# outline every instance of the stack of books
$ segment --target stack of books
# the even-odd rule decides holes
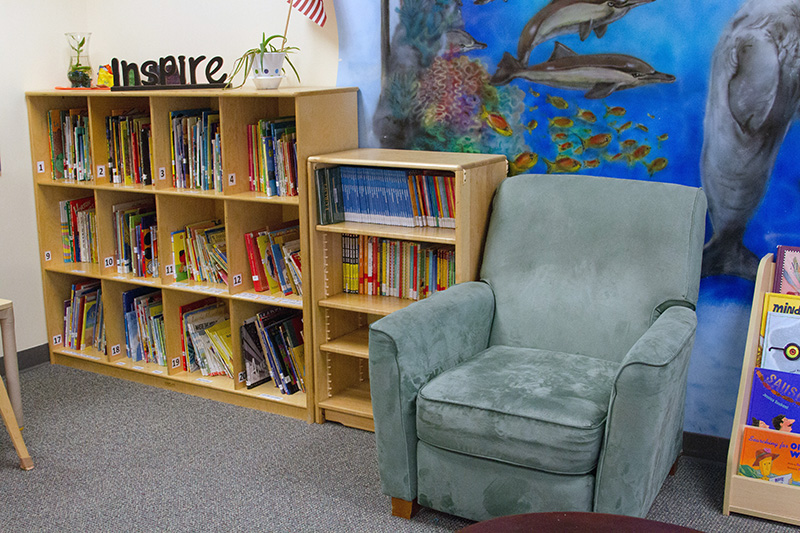
[[[422,299],[438,291],[444,290],[455,283],[455,250],[451,247],[433,245],[361,235],[342,234],[343,293],[389,296],[417,300]]]
[[[167,366],[162,297],[161,291],[146,287],[140,287],[122,293],[122,301],[127,355],[134,362],[144,362],[156,364],[160,366]]]
[[[100,351],[105,351],[105,331],[103,319],[103,309],[100,280],[85,280],[73,283],[71,287],[70,298],[64,301],[64,326],[62,340],[62,345],[68,348],[82,350],[88,347],[93,347]]]
[[[109,156],[108,163],[109,179],[111,183],[130,185],[134,184],[153,185],[152,169],[154,168],[151,126],[150,115],[137,110],[114,110],[110,116],[106,117],[106,137]]]
[[[112,217],[114,228],[115,258],[118,274],[132,274],[137,277],[158,278],[158,261],[157,228],[155,206],[152,198],[112,205]]]
[[[285,117],[272,120],[260,120],[257,124],[248,125],[247,132],[250,190],[263,193],[269,196],[296,196],[298,188],[297,157],[296,148],[296,126],[294,117]]]
[[[434,227],[455,228],[455,179],[452,174],[434,173],[430,171],[403,170],[387,168],[339,166],[318,168],[315,173],[318,213],[320,225],[349,221],[410,227]]]
[[[181,358],[183,368],[190,372],[199,371],[205,376],[224,376],[233,377],[233,369],[231,356],[232,350],[230,342],[230,323],[226,304],[214,298],[207,298],[179,307],[179,313],[181,344],[182,351]]]
[[[93,180],[91,153],[88,123],[88,109],[55,109],[48,112],[48,124],[50,140],[50,154],[52,169],[52,176],[54,180],[66,179],[80,181],[88,181]]]
[[[244,237],[255,291],[277,294],[302,296],[302,283],[300,253],[300,244],[299,221],[294,220],[246,233]]]
[[[228,283],[228,267],[225,228],[219,220],[207,220],[188,225],[184,228],[171,234],[173,261],[176,281],[188,280],[193,281],[219,283]]]
[[[247,387],[251,388],[272,379],[281,393],[290,395],[300,391],[305,392],[305,384],[304,345],[302,312],[295,310],[271,307],[244,321],[240,329],[243,356],[245,365]]]
[[[98,263],[95,200],[92,196],[71,200],[63,200],[59,202],[63,257],[65,263],[75,263],[79,262]]]
[[[222,175],[221,134],[219,118],[219,112],[211,109],[191,109],[170,112],[173,186],[177,188],[215,191],[222,192]]]

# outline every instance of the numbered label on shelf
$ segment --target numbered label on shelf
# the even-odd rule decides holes
[[[209,379],[205,378],[196,378],[196,380],[194,381],[205,383],[213,383],[213,381]]]
[[[121,347],[120,343],[115,345],[111,346],[111,355],[114,356],[120,355],[121,351]]]
[[[55,335],[52,340],[54,345],[62,345],[62,337],[59,333],[59,335]]]
[[[247,372],[243,371],[238,374],[238,380],[240,383],[246,381],[246,373]]]
[[[152,370],[151,373],[154,374],[163,374],[163,370]]]
[[[166,180],[166,168],[164,167],[159,167],[158,172],[159,180]]]
[[[52,259],[52,255],[50,251],[45,251],[44,254],[44,259],[45,261],[49,261]]]
[[[138,370],[144,370],[144,367],[140,366],[136,365],[138,366],[133,366],[133,369]]]
[[[175,272],[174,265],[172,264],[167,264],[169,265],[165,265],[165,275],[168,276],[175,276]]]
[[[171,367],[172,369],[179,368],[181,365],[181,361],[180,357],[176,357],[171,360]]]
[[[114,258],[113,256],[109,256],[104,259],[104,267],[109,268],[113,267],[115,263]]]
[[[106,175],[105,171],[106,169],[106,165],[98,165],[97,168],[97,177],[100,178],[104,178]]]
[[[119,361],[115,363],[115,364],[119,366],[126,366],[127,362],[125,361]]]
[[[36,163],[37,173],[44,173],[45,171],[45,166],[44,161],[39,161]]]
[[[242,274],[237,274],[233,276],[233,286],[235,287],[241,285],[243,281],[243,277]]]
[[[231,186],[235,186],[236,182],[236,177],[235,173],[231,173],[228,177],[228,185]]]

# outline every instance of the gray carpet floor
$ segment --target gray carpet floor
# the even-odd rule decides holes
[[[24,437],[36,469],[22,472],[7,433],[0,436],[0,531],[68,531],[95,532],[144,531],[439,532],[459,530],[472,522],[426,509],[409,521],[390,516],[388,497],[381,495],[373,434],[330,423],[317,425],[58,366],[45,364],[21,371],[25,424]],[[713,532],[797,532],[799,528],[739,515],[722,516],[724,463],[683,457],[676,476],[667,479],[647,518]]]

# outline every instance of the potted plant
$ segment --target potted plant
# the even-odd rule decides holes
[[[268,37],[263,33],[259,46],[248,50],[235,61],[233,69],[228,78],[228,87],[239,88],[246,82],[251,70],[257,88],[276,88],[283,78],[283,63],[285,59],[299,81],[300,80],[298,72],[286,54],[299,51],[298,47],[286,46],[286,39],[284,35],[276,34]],[[235,76],[242,74],[241,82],[235,85]],[[279,39],[283,41],[279,47],[274,44]]]
[[[69,45],[71,49],[68,73],[68,78],[73,88],[86,88],[91,87],[92,77],[92,70],[88,56],[88,43],[91,33],[72,32],[65,34]]]

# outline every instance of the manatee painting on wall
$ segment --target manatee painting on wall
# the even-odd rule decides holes
[[[800,94],[800,0],[696,0],[692,2],[624,0],[380,0],[385,22],[381,43],[375,42],[375,76],[365,78],[368,46],[350,47],[360,63],[348,68],[346,48],[341,72],[352,72],[351,78],[340,76],[339,83],[361,87],[360,129],[370,134],[362,139],[362,146],[495,153],[505,154],[512,173],[576,173],[703,186],[710,205],[698,309],[698,326],[687,390],[686,431],[729,438],[734,413],[758,258],[775,251],[778,244],[800,246],[800,171],[794,154],[800,152],[800,136],[792,127]],[[364,10],[378,10],[374,1],[356,0],[341,9],[343,22],[349,10],[352,28],[364,27],[364,32],[349,31],[344,39],[366,38],[375,28],[365,28]]]

